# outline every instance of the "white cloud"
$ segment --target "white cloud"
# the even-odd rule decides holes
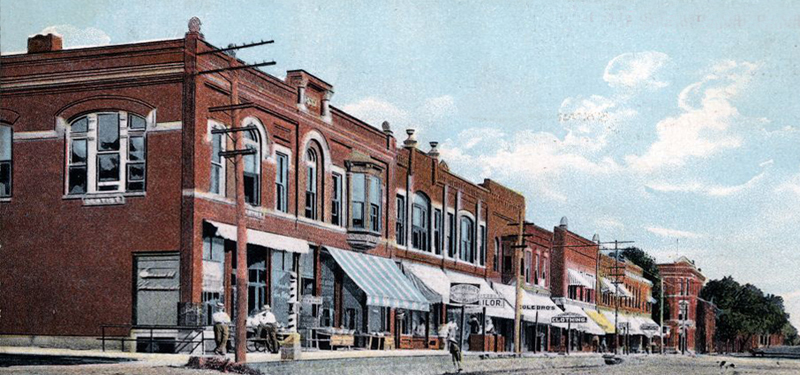
[[[612,59],[608,64],[605,70],[603,78],[611,87],[632,89],[641,88],[655,89],[667,86],[669,83],[656,78],[658,71],[665,65],[669,58],[666,54],[660,52],[648,51],[643,52],[622,54]]]
[[[400,131],[409,125],[409,116],[407,112],[390,103],[374,97],[367,97],[357,102],[345,105],[341,108],[346,112],[370,124],[379,128],[383,121],[389,121],[392,127],[395,132]]]
[[[51,33],[60,35],[63,39],[63,44],[65,48],[89,47],[94,46],[102,46],[110,44],[111,38],[102,30],[92,27],[83,28],[83,29],[67,24],[48,26],[39,33],[42,34],[46,34]]]
[[[712,196],[729,196],[737,194],[753,188],[758,182],[764,178],[765,173],[761,172],[743,184],[726,186],[722,185],[705,184],[698,182],[691,182],[680,184],[661,182],[647,184],[646,187],[653,190],[661,192],[686,192]]]
[[[703,236],[693,232],[674,229],[665,228],[657,226],[648,226],[644,228],[650,232],[657,235],[664,237],[671,238],[699,238]]]
[[[431,122],[442,118],[448,116],[455,114],[457,110],[454,98],[448,95],[427,99],[422,106],[420,113]]]
[[[615,218],[607,217],[602,217],[594,220],[594,224],[600,229],[604,231],[620,230],[625,228],[625,226],[622,222]]]
[[[744,143],[741,135],[729,129],[739,121],[744,122],[736,107],[731,103],[731,99],[738,95],[758,68],[756,64],[727,61],[713,66],[710,72],[700,81],[687,86],[679,95],[678,102],[684,112],[676,117],[669,117],[659,122],[656,126],[658,138],[642,156],[628,155],[625,160],[635,169],[644,172],[651,172],[664,168],[675,168],[684,166],[690,158],[707,158],[724,150],[739,147]]]

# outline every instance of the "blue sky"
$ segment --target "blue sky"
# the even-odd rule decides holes
[[[0,0],[0,49],[5,53],[25,50],[26,37],[47,29],[64,35],[66,48],[84,45],[113,44],[183,36],[189,17],[200,16],[206,39],[217,45],[275,38],[275,45],[242,51],[238,56],[249,61],[276,60],[278,65],[264,70],[281,77],[286,70],[303,68],[336,86],[333,104],[376,125],[388,119],[402,141],[405,127],[417,128],[422,141],[440,140],[443,157],[456,173],[477,181],[489,176],[527,195],[528,219],[548,228],[567,215],[571,229],[589,238],[597,232],[603,240],[631,240],[661,261],[672,261],[678,254],[694,259],[710,279],[729,275],[785,297],[794,324],[800,328],[800,214],[800,104],[793,89],[800,87],[800,7],[789,1],[687,1],[673,7],[659,2],[563,1],[556,6],[534,1],[481,2],[387,1],[308,2],[114,1],[53,2]]]

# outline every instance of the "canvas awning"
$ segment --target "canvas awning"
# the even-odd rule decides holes
[[[562,312],[549,297],[523,290],[522,312],[523,316],[523,320],[534,323],[537,321],[537,310],[538,312],[538,323],[543,324],[551,324],[551,318]],[[513,285],[507,285],[494,282],[493,287],[509,304],[512,309],[515,307],[516,295],[516,287]]]
[[[613,323],[607,320],[600,312],[586,308],[585,312],[597,325],[601,327],[605,333],[609,334],[613,334],[615,332]]]
[[[582,286],[588,289],[594,289],[595,287],[594,283],[591,282],[589,278],[585,277],[585,275],[579,271],[572,269],[567,269],[568,273],[568,281],[570,286]]]
[[[425,311],[429,311],[429,302],[415,286],[402,273],[393,260],[386,258],[349,251],[326,246],[325,248],[344,271],[367,296],[366,305]]]
[[[628,326],[628,334],[633,335],[643,335],[643,333],[640,329],[640,323],[638,322],[630,316],[620,312],[617,315],[617,323],[619,328],[618,333],[620,334],[624,333],[623,328]],[[613,311],[609,311],[603,310],[602,314],[613,324],[615,320],[615,314]]]
[[[602,288],[602,293],[615,293],[618,289],[618,295],[630,298],[632,298],[633,294],[625,288],[621,282],[616,285],[612,281],[607,278],[601,278]]]
[[[449,294],[450,280],[441,268],[415,263],[404,261],[402,264],[402,268],[405,274],[409,277],[428,300],[431,303],[449,303]]]
[[[639,328],[645,336],[650,337],[656,336],[660,336],[660,326],[654,321],[650,317],[637,316],[632,318],[636,319],[639,323]],[[655,330],[651,329],[644,329],[648,326],[654,328],[659,327]]]
[[[303,254],[309,252],[309,246],[308,242],[304,240],[276,234],[247,228],[247,243],[261,246],[277,250]],[[237,227],[233,225],[221,223],[209,220],[204,221],[216,228],[218,236],[228,240],[237,241]]]
[[[588,315],[581,307],[568,304],[564,304],[564,312],[567,313],[576,314],[586,318],[588,322],[584,323],[574,323],[570,325],[563,323],[557,323],[552,325],[563,328],[568,328],[568,326],[573,329],[584,332],[594,335],[604,335],[605,331],[592,320]]]

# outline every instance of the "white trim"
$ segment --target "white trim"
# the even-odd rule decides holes
[[[170,122],[157,123],[154,127],[146,129],[149,132],[162,132],[182,130],[182,121],[174,121]]]
[[[73,72],[66,73],[62,72],[45,74],[28,75],[20,78],[6,79],[4,83],[0,84],[0,89],[4,90],[48,86],[62,84],[84,83],[127,78],[138,78],[172,74],[180,74],[184,73],[183,61],[178,63],[161,64],[135,67],[136,68],[128,67],[105,69],[102,71],[94,72],[90,75],[84,74],[77,76]]]
[[[254,116],[248,116],[243,119],[239,125],[243,127],[249,125],[249,122],[252,122],[258,129],[259,136],[260,140],[260,148],[259,153],[260,159],[265,159],[271,154],[270,149],[271,141],[269,137],[269,134],[266,129],[261,120]]]
[[[63,135],[54,130],[48,130],[44,131],[39,131],[17,132],[13,132],[13,141],[39,140],[49,140],[61,138]]]
[[[222,156],[220,165],[222,166],[218,184],[220,188],[220,193],[214,193],[210,192],[210,184],[208,194],[215,195],[221,197],[227,197],[227,177],[228,161]],[[223,129],[227,129],[226,125],[218,121],[212,119],[208,119],[207,124],[207,131],[205,140],[213,152],[213,143],[212,145],[213,137],[211,131],[216,128]],[[228,138],[221,134],[221,140],[220,151],[226,151],[227,149]],[[209,179],[213,166],[213,154],[212,157],[209,161]]]
[[[195,189],[182,189],[182,195],[188,197],[192,197],[231,205],[235,205],[235,201],[212,193]]]
[[[330,153],[330,148],[325,137],[318,131],[312,129],[305,134],[301,143],[301,147],[299,148],[303,153],[303,160],[305,160],[305,152],[308,148],[311,140],[315,140],[320,144],[323,155],[322,156],[324,160],[324,168],[323,172],[331,169],[332,165],[332,161]]]
[[[344,227],[337,226],[323,221],[315,220],[307,218],[304,216],[297,216],[297,221],[302,223],[311,225],[326,229],[333,230],[338,231],[336,232],[346,233],[347,229]]]
[[[396,189],[396,195],[401,195],[405,197],[407,197],[407,191],[404,189]]]

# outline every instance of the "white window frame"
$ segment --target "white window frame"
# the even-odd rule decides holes
[[[8,133],[7,145],[8,147],[8,159],[0,159],[0,163],[8,163],[9,174],[8,189],[8,193],[6,194],[0,193],[0,199],[10,199],[13,194],[13,157],[14,159],[13,150],[13,144],[14,132],[13,128],[8,124],[4,123],[0,123],[0,128],[7,129]]]
[[[224,197],[227,195],[227,159],[223,157],[220,157],[220,163],[215,163],[213,155],[212,154],[210,161],[211,166],[210,171],[210,180],[213,175],[212,170],[213,172],[214,165],[218,165],[220,168],[220,174],[217,183],[219,188],[219,192],[215,192],[211,191],[211,182],[209,185],[209,193]],[[223,152],[227,150],[227,136],[224,134],[212,134],[211,131],[215,129],[223,130],[227,127],[223,124],[210,120],[208,128],[208,137],[212,152],[213,154],[214,146],[213,144],[215,136],[219,136],[221,141],[220,148],[220,152]]]
[[[147,130],[152,127],[153,121],[152,116],[135,114],[124,111],[98,111],[76,117],[69,122],[66,131],[66,151],[64,189],[66,196],[77,196],[99,194],[115,194],[128,192],[127,187],[128,180],[127,170],[129,155],[129,141],[132,136],[140,136],[144,137],[145,153],[145,178],[144,183],[146,187],[147,175]],[[97,146],[99,137],[98,130],[98,116],[104,114],[114,114],[118,116],[119,136],[119,149],[113,152],[119,154],[119,164],[118,179],[114,181],[99,181],[98,172],[98,155],[112,152],[98,151]],[[72,149],[72,140],[86,139],[86,192],[78,194],[69,194],[69,171]],[[133,115],[145,119],[145,129],[128,129],[129,119]],[[87,121],[87,131],[75,134],[72,130],[72,124],[85,117]],[[100,190],[100,186],[112,186],[116,184],[117,188],[113,190]],[[144,193],[144,191],[133,191],[130,193]]]

